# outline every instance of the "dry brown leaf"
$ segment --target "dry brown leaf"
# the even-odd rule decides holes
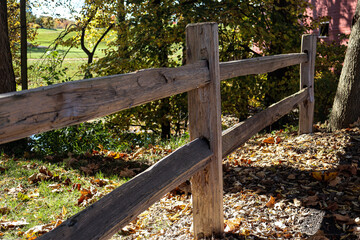
[[[5,215],[9,213],[10,211],[11,210],[7,207],[0,207],[0,215]]]
[[[341,178],[340,177],[336,177],[336,178],[329,182],[329,186],[334,187],[341,182]]]
[[[346,165],[340,165],[338,166],[338,170],[341,172],[348,172],[352,174],[352,175],[356,175],[357,173],[358,166],[356,165],[352,165],[348,164]]]
[[[333,214],[333,215],[335,219],[335,220],[346,223],[347,224],[354,224],[356,223],[354,219],[353,219],[347,215],[343,216],[345,215],[335,214]]]
[[[92,191],[94,192],[90,191],[93,189],[83,189],[79,192],[81,192],[81,195],[79,199],[78,200],[78,205],[82,204],[85,201],[92,198],[93,196],[96,192]]]
[[[136,175],[136,174],[133,170],[126,168],[125,167],[122,171],[121,170],[119,174],[120,176],[121,177],[132,177]]]
[[[108,184],[109,182],[109,180],[105,179],[91,179],[90,182],[94,185],[99,186],[97,187],[102,187]]]
[[[308,240],[329,240],[325,235],[323,231],[322,230],[318,230],[314,235],[309,237]]]
[[[337,203],[336,202],[332,202],[327,204],[328,205],[326,209],[332,211],[336,211],[339,207]]]
[[[290,176],[289,174],[287,178],[291,180],[295,180],[296,178],[297,177],[293,174],[290,174]]]
[[[81,170],[85,173],[88,174],[92,174],[93,172],[93,170],[87,167],[81,166],[80,169]]]
[[[309,196],[307,197],[303,200],[306,206],[314,206],[318,204],[319,203],[318,198],[318,196],[316,195],[312,195],[314,196]]]
[[[47,166],[40,166],[39,168],[39,172],[45,175],[51,177],[49,178],[53,177],[53,174],[45,167]]]
[[[234,232],[238,230],[239,230],[240,224],[242,220],[242,218],[237,218],[233,219],[225,220],[225,226],[226,226],[224,230],[226,232]]]

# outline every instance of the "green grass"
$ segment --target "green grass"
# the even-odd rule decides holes
[[[29,224],[23,226],[6,228],[0,228],[0,239],[12,239],[25,238],[24,232],[35,226],[54,223],[58,220],[62,221],[75,214],[85,207],[78,204],[78,200],[81,196],[81,192],[72,186],[79,183],[82,189],[88,189],[95,186],[91,182],[92,179],[103,178],[103,174],[99,173],[92,177],[86,176],[82,174],[77,170],[67,169],[63,162],[57,163],[52,163],[35,159],[17,159],[2,155],[0,158],[0,165],[2,169],[6,169],[0,175],[0,210],[1,222],[12,222],[24,220]],[[38,173],[41,166],[45,166],[56,178],[33,183],[28,180],[31,175]],[[111,186],[111,190],[124,182],[124,178],[114,177],[110,177],[111,181],[107,186]],[[96,187],[98,191],[105,194],[109,191],[104,188]],[[59,191],[54,191],[52,185],[59,185]],[[67,186],[64,179],[69,179],[71,183]]]
[[[86,60],[74,59],[66,59],[62,64],[62,68],[67,68],[66,72],[66,76],[71,78],[73,80],[78,80],[83,79],[84,74],[81,70],[81,66],[85,64],[87,62]],[[38,66],[44,62],[40,59],[34,59],[32,60],[28,60],[28,66],[30,67],[28,71],[28,75],[29,83],[30,88],[34,88],[47,85],[43,80],[41,77],[42,73],[42,72],[37,70],[36,66]],[[62,82],[61,78],[59,81],[55,82],[56,83],[54,84]],[[31,69],[31,65],[32,66],[36,67],[33,69]]]
[[[26,221],[28,225],[12,227],[0,227],[0,239],[25,239],[36,235],[26,236],[25,232],[36,226],[45,225],[55,226],[56,222],[63,221],[80,211],[128,180],[130,176],[121,176],[123,170],[144,171],[149,165],[170,152],[174,149],[188,142],[188,134],[184,134],[182,137],[160,142],[145,143],[141,146],[135,146],[132,150],[125,145],[125,151],[120,151],[127,156],[121,158],[115,157],[117,152],[96,149],[98,151],[64,155],[39,155],[35,152],[24,152],[22,157],[16,158],[0,153],[0,223],[5,222],[15,223],[21,221]],[[97,194],[90,198],[86,204],[77,204],[82,194],[80,190],[95,189]],[[44,167],[51,172],[52,178],[42,179],[36,177]],[[96,181],[102,181],[106,183],[104,186],[96,185]],[[88,169],[96,165],[96,169],[89,173]],[[75,137],[72,141],[78,141]]]
[[[36,39],[32,43],[37,45],[49,47],[59,35],[59,34],[65,30],[61,29],[38,29]],[[28,49],[28,59],[37,59],[42,58],[47,49],[30,47]],[[79,46],[78,48],[72,48],[67,55],[66,58],[82,58],[87,59],[87,56]],[[99,45],[95,53],[95,58],[101,57],[105,56],[102,50],[107,48],[105,40],[104,39]],[[68,47],[58,46],[58,50],[65,53],[68,49]],[[66,39],[75,35],[75,33],[71,33]],[[112,37],[114,33],[110,31],[109,37]]]

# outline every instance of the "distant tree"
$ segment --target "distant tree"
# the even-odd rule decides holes
[[[54,28],[54,21],[53,17],[49,16],[42,16],[39,18],[41,18],[41,22],[42,24],[41,25],[43,28],[52,29]]]
[[[330,117],[330,127],[334,130],[349,126],[349,124],[353,123],[359,119],[360,115],[360,45],[360,1],[358,1],[353,19],[353,24],[345,57],[344,63],[339,81],[339,82]]]

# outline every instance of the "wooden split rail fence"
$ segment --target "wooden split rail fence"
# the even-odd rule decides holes
[[[18,92],[13,92],[0,95],[0,144],[30,136],[39,133],[79,123],[113,113],[142,104],[188,91],[189,127],[191,142],[173,152],[142,173],[132,179],[87,208],[68,219],[59,226],[38,239],[105,239],[109,238],[168,192],[191,177],[194,230],[194,237],[198,238],[221,234],[224,226],[223,211],[223,190],[222,159],[235,150],[252,136],[267,126],[273,123],[299,105],[299,133],[312,133],[314,98],[313,78],[316,47],[316,35],[303,35],[301,53],[285,54],[219,63],[218,36],[218,27],[216,23],[189,24],[186,29],[187,65],[176,68],[147,69],[131,73],[70,82]],[[221,110],[220,81],[239,76],[264,73],[300,63],[300,91],[272,105],[267,109],[221,133]]]

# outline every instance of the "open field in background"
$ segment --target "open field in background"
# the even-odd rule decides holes
[[[40,70],[36,67],[42,65],[50,65],[49,61],[43,60],[47,58],[46,54],[53,46],[54,40],[58,37],[60,33],[64,31],[63,29],[38,29],[37,32],[38,34],[32,44],[39,47],[28,47],[28,64],[29,68],[28,72],[29,82],[29,87],[32,88],[47,85],[45,81],[41,78],[41,74],[45,72]],[[64,54],[68,51],[62,64],[62,68],[67,68],[66,73],[65,71],[66,76],[61,76],[59,81],[53,83],[63,82],[62,81],[67,78],[71,78],[71,80],[78,80],[83,78],[83,74],[81,71],[81,66],[87,63],[87,56],[84,52],[80,47],[74,48],[76,47],[71,48],[70,52],[68,47],[58,46],[57,50],[59,53],[59,58],[62,58]],[[104,38],[97,48],[94,58],[97,58],[105,56],[103,50],[107,48],[106,42],[109,38]],[[75,35],[75,33],[71,33],[64,39],[67,39]],[[114,32],[110,32],[109,37],[113,37]],[[51,46],[48,50],[48,46]],[[92,49],[87,46],[90,50]],[[56,68],[58,70],[61,68]],[[30,68],[33,66],[33,69]]]
[[[56,38],[65,30],[63,29],[38,29],[36,39],[30,43],[37,47],[28,47],[28,63],[29,69],[28,73],[29,81],[29,88],[33,88],[47,85],[45,80],[44,82],[40,76],[45,74],[45,71],[41,71],[35,66],[44,65],[50,65],[49,61],[46,62],[47,57],[46,53],[54,46],[53,43]],[[59,52],[58,57],[62,58],[66,52],[67,52],[62,65],[63,68],[67,68],[66,72],[66,76],[61,76],[59,80],[52,83],[59,83],[69,78],[72,80],[78,80],[83,79],[83,74],[81,71],[81,66],[87,63],[87,56],[81,48],[80,46],[71,48],[62,46],[58,46],[56,50]],[[100,58],[105,56],[104,51],[107,47],[106,42],[116,37],[116,31],[110,31],[108,35],[104,38],[97,48],[94,58]],[[178,63],[182,63],[182,45],[179,43],[174,43],[172,47],[176,50],[174,54],[170,55],[169,57]],[[76,33],[70,33],[65,38],[73,37]],[[92,48],[86,45],[91,52]],[[34,69],[30,68],[34,65]]]
[[[70,77],[73,80],[78,80],[83,79],[84,74],[81,71],[81,66],[87,62],[87,60],[85,59],[77,58],[73,58],[71,59],[67,59],[63,62],[62,67],[63,68],[67,68],[66,73],[66,77]],[[39,59],[31,59],[27,61],[30,68],[28,71],[28,79],[29,83],[28,83],[30,88],[34,88],[47,85],[46,84],[42,79],[41,76],[42,72],[38,71],[36,67],[43,63],[43,60]],[[31,69],[31,66],[34,66],[34,69]],[[57,81],[61,83],[61,80]]]
[[[41,46],[46,47],[50,46],[53,42],[59,35],[59,34],[65,30],[61,29],[38,29],[37,32],[38,34],[32,44]],[[37,59],[42,57],[47,50],[46,48],[38,48],[28,47],[28,59]],[[80,46],[77,48],[72,48],[68,54],[67,54],[66,58],[87,58],[87,56],[82,50]],[[102,50],[107,48],[106,44],[107,38],[104,39],[99,45],[96,51],[95,57],[103,57],[104,55]],[[61,52],[66,52],[68,49],[68,47],[59,46],[58,49]],[[71,33],[64,39],[68,39],[69,37],[73,37],[76,33]],[[110,38],[113,36],[113,32],[110,32],[109,36]]]

